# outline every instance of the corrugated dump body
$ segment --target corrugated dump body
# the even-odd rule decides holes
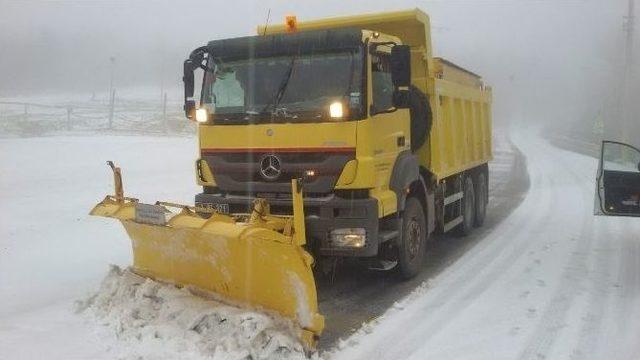
[[[442,58],[433,58],[432,51],[429,16],[418,9],[404,11],[333,18],[300,22],[298,26],[299,31],[350,27],[376,31],[400,38],[404,44],[411,46],[412,60],[412,83],[428,95],[433,114],[433,125],[429,141],[418,151],[421,164],[430,170],[439,180],[485,163],[492,159],[491,131],[492,123],[491,106],[492,98],[491,89],[485,86],[479,76]],[[263,26],[258,27],[258,34],[281,33],[287,31],[283,25],[269,25],[266,30]]]
[[[480,77],[445,60],[436,58],[434,62],[435,71],[432,90],[429,94],[433,115],[433,124],[429,141],[420,151],[421,161],[428,164],[428,168],[440,179],[486,163],[492,159],[492,144],[491,140],[492,126],[491,104],[492,98],[491,89],[484,86]]]

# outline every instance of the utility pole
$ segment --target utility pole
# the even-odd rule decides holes
[[[168,129],[167,115],[167,111],[166,113],[167,107],[167,95],[165,92],[163,95],[162,111],[163,125],[165,134],[168,133],[169,127]]]
[[[625,55],[625,74],[629,76],[632,71],[633,61],[633,54],[634,46],[633,42],[635,22],[635,0],[628,0],[628,12],[626,17],[625,15],[624,30],[626,32]]]
[[[116,60],[114,56],[112,56],[109,58],[110,62],[110,74],[109,91],[109,95],[111,98],[113,92],[114,76],[115,66],[115,62]]]
[[[623,87],[621,117],[622,123],[619,129],[622,133],[622,141],[629,143],[628,137],[630,133],[634,133],[636,129],[632,129],[632,111],[631,106],[634,101],[632,99],[634,79],[635,79],[634,62],[634,42],[635,20],[635,0],[628,0],[628,5],[627,14],[624,18],[624,30],[626,34],[625,41],[625,51]]]
[[[109,130],[113,129],[114,110],[115,104],[115,95],[116,91],[114,88],[111,92],[110,97],[109,109],[108,118],[108,124]]]

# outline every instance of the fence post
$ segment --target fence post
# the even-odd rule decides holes
[[[71,118],[71,114],[73,109],[72,106],[68,105],[67,105],[66,109],[67,113],[67,121],[66,126],[68,131],[70,131],[72,129]]]
[[[168,133],[169,128],[168,130],[167,113],[166,114],[167,106],[167,94],[166,91],[163,95],[163,113],[162,111],[163,117],[163,122],[164,130],[165,134]]]

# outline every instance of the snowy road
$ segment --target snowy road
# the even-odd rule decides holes
[[[339,340],[348,337],[363,324],[380,316],[398,301],[408,295],[423,283],[436,276],[476,245],[520,203],[529,186],[529,182],[524,158],[513,145],[504,131],[496,130],[494,134],[494,160],[489,164],[490,168],[489,190],[490,200],[485,225],[474,232],[472,236],[460,237],[452,235],[438,236],[430,246],[424,268],[417,277],[409,281],[404,281],[394,272],[370,272],[349,264],[344,264],[336,270],[335,276],[318,277],[319,306],[326,319],[326,326],[320,341],[320,349],[329,349],[339,344]]]
[[[640,220],[625,218],[597,218],[592,215],[596,159],[555,148],[529,131],[511,137],[526,156],[531,185],[523,202],[512,214],[457,260],[404,301],[390,310],[374,326],[367,326],[356,335],[345,342],[344,349],[333,356],[340,359],[639,359],[640,355]]]

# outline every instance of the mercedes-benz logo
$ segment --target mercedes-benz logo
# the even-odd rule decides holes
[[[279,158],[273,154],[269,154],[262,157],[260,161],[260,172],[261,176],[267,180],[271,181],[275,180],[280,176],[281,172],[281,162]]]

